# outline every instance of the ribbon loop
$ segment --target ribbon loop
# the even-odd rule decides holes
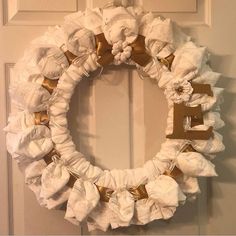
[[[111,53],[112,47],[107,41],[104,34],[102,32],[101,34],[95,35],[96,45],[97,50],[97,54],[99,57],[98,61],[97,62],[102,66],[108,65],[108,64],[112,63],[113,59],[114,59],[114,55]]]
[[[138,36],[134,42],[129,45],[132,47],[131,57],[130,58],[135,62],[141,66],[145,66],[150,62],[152,57],[146,52],[145,43],[145,37],[141,35],[138,35]]]

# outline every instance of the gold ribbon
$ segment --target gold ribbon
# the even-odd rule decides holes
[[[148,198],[148,195],[146,190],[145,185],[140,185],[137,187],[133,187],[128,189],[128,190],[132,195],[135,201],[143,199]],[[102,201],[109,202],[109,200],[111,196],[114,191],[114,190],[105,187],[99,186],[96,185],[96,186],[99,192],[100,196],[100,200]]]
[[[96,185],[97,188],[99,192],[100,196],[100,200],[105,202],[109,202],[109,200],[111,196],[114,191],[111,189],[105,187],[99,186]]]
[[[71,52],[67,50],[68,51],[64,52],[65,55],[67,59],[69,64],[70,64],[74,63],[72,62],[78,57],[75,55]]]
[[[41,111],[39,112],[34,112],[34,121],[35,125],[46,125],[46,127],[49,123],[49,117],[47,111]]]
[[[143,199],[148,198],[148,195],[146,190],[145,185],[140,185],[137,187],[133,187],[128,189],[128,190],[133,196],[135,201]]]
[[[51,95],[53,92],[54,88],[56,88],[58,81],[59,80],[52,80],[45,77],[44,78],[44,79],[42,83],[42,87],[45,88]]]
[[[164,176],[165,175],[169,176],[175,179],[182,175],[183,175],[183,173],[180,169],[175,166],[173,169],[174,170],[169,171],[171,170],[167,170],[164,172]]]
[[[158,59],[161,63],[167,67],[170,72],[173,61],[175,57],[174,54],[171,54],[167,56],[168,57]]]
[[[135,62],[141,66],[146,66],[151,59],[152,58],[147,52],[145,46],[145,37],[141,35],[138,35],[134,42],[128,45],[132,47],[131,56],[130,58]],[[108,64],[112,63],[114,59],[114,55],[111,53],[112,49],[112,45],[109,44],[106,39],[103,33],[96,35],[95,36],[97,50],[97,54],[99,58],[97,62],[102,66],[108,65]]]

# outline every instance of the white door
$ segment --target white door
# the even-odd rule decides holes
[[[212,66],[215,71],[225,74],[219,85],[226,88],[223,110],[223,117],[227,125],[222,132],[225,138],[226,152],[220,155],[216,161],[219,177],[206,181],[201,182],[202,193],[198,200],[179,208],[174,217],[168,221],[156,221],[145,226],[136,226],[110,231],[104,234],[236,234],[235,216],[236,206],[234,202],[236,198],[236,175],[234,169],[236,165],[236,152],[235,148],[236,132],[235,110],[236,104],[236,36],[234,32],[236,20],[236,0],[136,0],[130,1],[121,1],[143,5],[145,9],[175,20],[184,27],[186,32],[193,36],[199,44],[207,46],[212,53]],[[77,146],[94,164],[107,168],[132,168],[138,166],[155,155],[164,139],[164,132],[167,114],[167,105],[162,92],[151,80],[141,80],[135,71],[124,67],[108,67],[98,80],[84,80],[78,87],[72,99],[71,108],[68,115],[72,136]],[[64,211],[49,210],[39,207],[32,192],[25,187],[23,177],[15,164],[7,155],[5,144],[5,137],[2,130],[6,123],[6,118],[10,108],[7,90],[14,63],[22,56],[24,50],[32,39],[42,34],[46,29],[48,25],[60,24],[63,20],[63,16],[79,10],[83,10],[87,7],[101,7],[107,4],[106,0],[16,0],[2,0],[1,8],[0,49],[0,140],[0,234],[43,234],[47,235],[60,234],[88,234],[86,226],[76,227],[63,219]],[[93,234],[100,234],[103,232],[93,232]]]

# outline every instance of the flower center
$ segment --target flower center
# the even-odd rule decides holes
[[[176,91],[179,95],[183,93],[183,87],[181,86],[177,88]]]

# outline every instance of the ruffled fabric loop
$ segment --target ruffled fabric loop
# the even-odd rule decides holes
[[[56,47],[50,46],[46,47],[41,47],[37,49],[36,61],[39,68],[42,74],[47,78],[54,80],[59,78],[62,74],[69,66],[68,60],[67,59],[62,50]]]
[[[80,179],[78,179],[75,183],[71,192],[68,200],[66,213],[65,218],[75,224],[79,224],[79,222],[83,221],[83,219],[87,217],[91,211],[95,208],[99,201],[100,197],[99,193],[96,186],[92,183],[89,181],[84,181]]]
[[[52,139],[51,141],[50,135],[50,131],[47,126],[36,125],[38,126],[33,126],[29,127],[22,131],[17,133],[7,133],[6,139],[7,148],[9,152],[12,156],[14,158],[18,161],[20,162],[28,160],[29,161],[40,159],[43,157],[52,150],[53,146]]]
[[[196,152],[188,152],[186,153],[180,153],[177,157],[177,167],[185,174],[192,177],[197,176],[217,176],[216,172],[215,171],[215,166],[209,161],[204,158],[200,153]]]
[[[177,207],[179,204],[179,196],[180,192],[179,187],[175,180],[168,176],[164,175],[161,175],[157,177],[157,179],[146,184],[146,188],[149,198],[156,202],[159,205],[163,207]],[[183,200],[183,196],[182,199],[180,200]]]
[[[42,182],[42,186],[40,196],[41,198],[46,199],[50,198],[56,193],[60,191],[68,182],[69,181],[70,175],[66,167],[63,163],[54,161],[56,162],[54,162],[50,163],[43,171],[41,180]]]
[[[33,162],[26,167],[25,170],[24,175],[25,173],[25,183],[28,185],[32,185],[37,184],[41,182],[41,178],[43,171],[47,166],[47,165],[44,160],[41,160]]]
[[[109,207],[114,214],[112,214],[111,224],[112,228],[116,228],[120,226],[127,226],[129,225],[134,213],[134,201],[133,197],[131,193],[125,189],[119,189],[115,191],[114,191],[111,196],[109,200]]]
[[[34,193],[40,205],[49,209],[56,209],[60,207],[68,198],[70,193],[70,188],[66,186],[65,186],[54,194],[53,195],[53,196],[49,198],[41,197],[42,185],[42,174],[46,167],[47,166],[44,160],[41,160],[30,163],[25,169],[25,181],[28,186]]]
[[[80,56],[84,54],[88,54],[94,51],[95,49],[95,43],[94,34],[89,30],[85,28],[81,28],[75,25],[76,24],[72,24],[70,25],[66,25],[64,29],[65,29],[66,35],[66,44],[67,50],[68,50],[72,53],[77,56]]]
[[[16,133],[17,133],[29,127],[34,125],[34,116],[33,114],[28,112],[29,111],[21,111],[16,114],[12,115],[9,116],[8,120],[8,124],[4,129],[5,132]]]
[[[176,50],[175,54],[174,52],[175,58],[172,64],[171,70],[174,74],[179,76],[184,77],[191,72],[192,74],[196,75],[207,61],[208,60],[208,56],[207,51],[205,47],[200,47],[196,46],[193,42],[190,41],[186,43],[183,46]]]
[[[47,106],[47,103],[51,97],[49,92],[40,85],[41,84],[22,81],[19,83],[17,82],[13,84],[12,83],[10,89],[10,93],[12,100],[16,102],[15,103],[19,109],[23,110],[27,110],[31,112],[35,112],[43,110],[46,110]]]
[[[165,47],[166,44],[173,44],[174,38],[173,31],[173,27],[172,23],[170,19],[164,19],[164,20],[159,17],[160,18],[156,18],[149,24],[145,40],[146,45],[149,50],[153,56],[157,56],[160,51],[163,50],[162,55],[158,55],[162,57],[163,57],[167,56],[172,53],[174,49],[170,47]],[[165,50],[162,49],[165,48]]]
[[[192,195],[200,193],[200,188],[198,183],[198,179],[194,177],[192,177],[185,175],[183,175],[179,177],[177,181],[178,181],[179,186],[181,190],[185,194],[190,194]]]
[[[121,40],[128,43],[129,44],[133,42],[136,38],[138,34],[138,24],[133,14],[125,8],[123,7],[115,7],[117,8],[108,9],[104,9],[103,12],[103,30],[105,37],[109,44],[113,45],[115,43]]]
[[[203,65],[197,77],[196,77],[192,80],[196,83],[210,84],[211,86],[215,86],[215,85],[220,78],[221,76],[221,74],[216,72],[213,72],[209,65],[205,64],[206,65]]]
[[[225,147],[222,141],[222,135],[221,135],[215,131],[214,130],[213,138],[211,138],[208,140],[193,140],[192,143],[193,148],[197,151],[201,153],[208,154],[213,154],[224,151]]]
[[[97,206],[89,215],[87,219],[87,224],[89,232],[90,231],[96,230],[98,229],[103,231],[107,231],[107,230],[110,225],[110,218],[112,217],[112,213],[108,206],[109,203],[100,201]]]
[[[75,27],[72,25],[76,25],[78,29],[79,28],[85,28],[91,31],[96,35],[97,34],[102,33],[102,12],[100,8],[97,8],[93,9],[86,9],[85,12],[81,12],[81,11],[71,14],[65,17],[65,22],[63,27],[66,32],[68,28],[73,27]]]

